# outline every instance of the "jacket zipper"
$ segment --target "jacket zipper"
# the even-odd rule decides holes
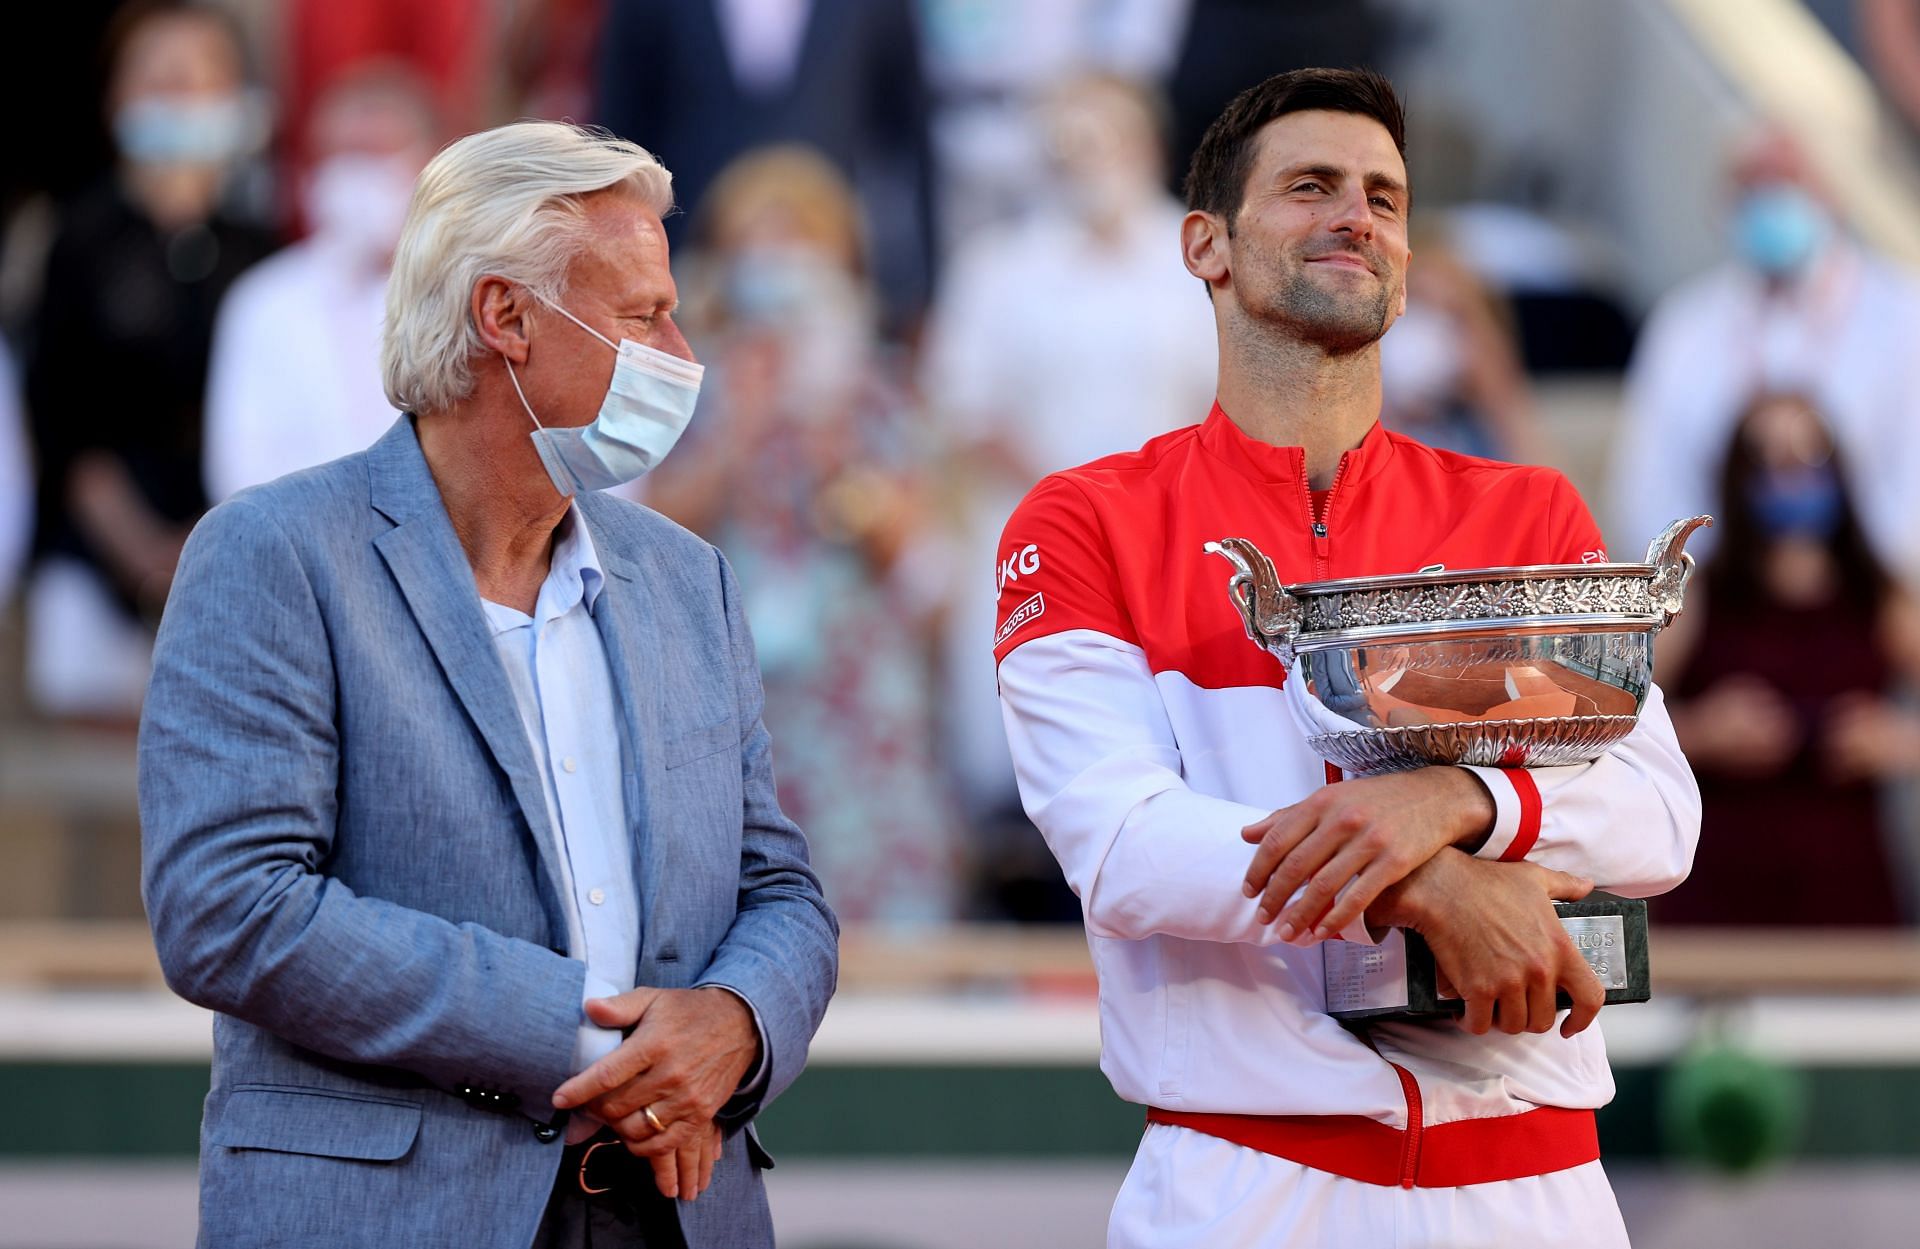
[[[1316,514],[1303,451],[1300,477],[1303,490],[1303,497],[1310,533],[1313,538],[1315,581],[1328,578],[1330,566],[1330,532],[1325,517],[1330,516],[1334,499],[1346,467],[1349,453],[1343,453],[1327,492],[1324,512]]]
[[[1406,1107],[1407,1119],[1399,1181],[1403,1189],[1413,1189],[1417,1181],[1424,1124],[1422,1095],[1416,1079],[1408,1069],[1388,1060],[1400,1079]]]

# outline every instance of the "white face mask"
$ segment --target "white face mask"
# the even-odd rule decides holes
[[[705,367],[624,338],[618,345],[557,305],[548,305],[619,354],[609,389],[594,421],[583,427],[545,427],[538,421],[508,361],[508,373],[526,411],[537,427],[531,437],[557,492],[563,496],[608,489],[642,477],[667,456],[690,421]]]
[[[327,158],[311,172],[302,203],[316,238],[359,261],[383,265],[391,256],[402,231],[417,172],[417,163],[406,157],[347,153]]]

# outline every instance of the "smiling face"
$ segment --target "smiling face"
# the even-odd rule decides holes
[[[1237,212],[1225,223],[1205,213],[1210,228],[1196,233],[1189,218],[1188,267],[1212,284],[1216,298],[1230,298],[1248,319],[1336,356],[1360,350],[1376,342],[1405,307],[1408,190],[1405,166],[1387,129],[1362,114],[1309,109],[1284,115],[1261,128]]]

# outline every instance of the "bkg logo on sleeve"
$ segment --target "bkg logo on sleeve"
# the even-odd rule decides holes
[[[997,565],[997,582],[996,603],[1002,597],[1009,582],[1017,582],[1022,575],[1031,576],[1038,572],[1041,563],[1037,545],[1029,544],[1005,558]]]

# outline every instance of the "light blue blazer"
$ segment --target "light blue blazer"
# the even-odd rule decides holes
[[[139,747],[145,898],[166,980],[182,996],[216,1011],[214,1061],[201,1138],[201,1245],[374,1246],[523,1249],[533,1237],[562,1155],[549,1097],[571,1071],[585,966],[567,957],[556,851],[539,777],[469,567],[407,417],[367,451],[248,490],[210,512],[188,541],[159,632]],[[769,1038],[769,1101],[798,1075],[837,978],[837,926],[809,866],[804,835],[776,806],[759,676],[732,572],[713,547],[656,514],[609,496],[578,498],[608,576],[594,614],[614,671],[642,927],[635,982],[674,989],[723,982],[754,1003]],[[734,1141],[704,1196],[678,1205],[689,1246],[771,1245],[758,1142]]]

